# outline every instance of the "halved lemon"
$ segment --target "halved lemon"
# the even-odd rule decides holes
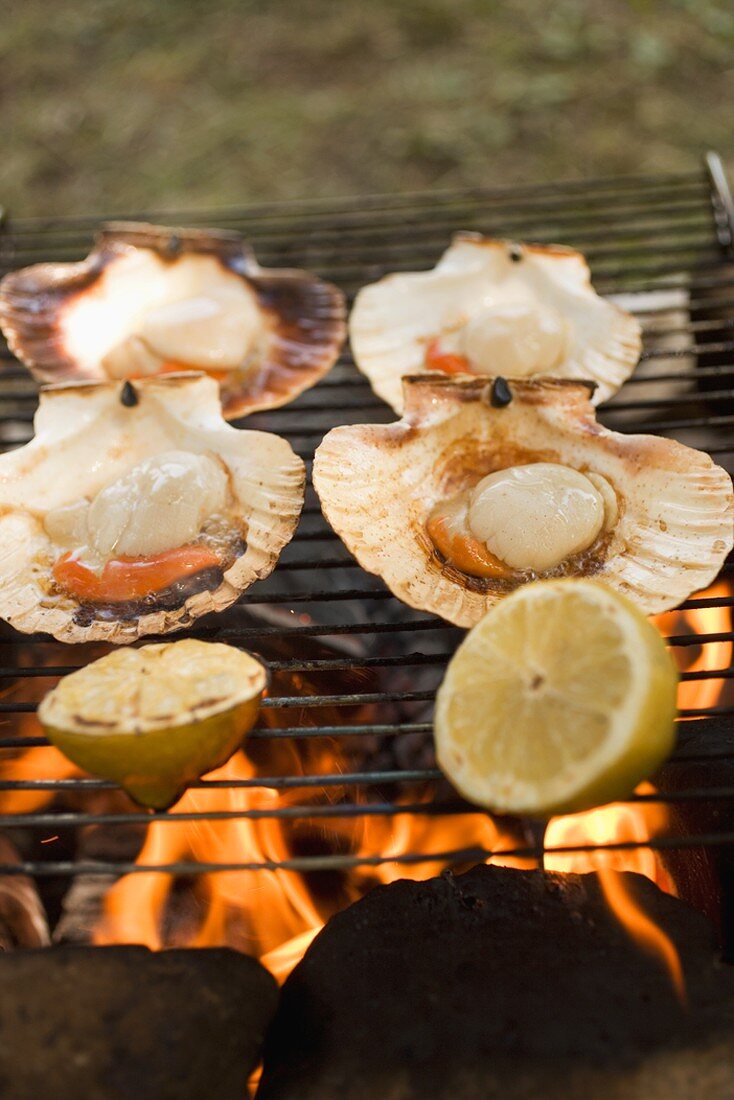
[[[186,639],[176,642],[119,649],[64,678],[44,699],[39,708],[38,717],[50,741],[72,761],[90,773],[119,783],[137,803],[161,810],[171,805],[191,782],[227,761],[253,726],[268,679],[266,668],[254,656],[227,645]]]
[[[436,698],[435,735],[439,765],[465,798],[498,812],[537,816],[575,812],[625,797],[667,757],[673,748],[678,675],[658,631],[624,596],[590,579],[565,579],[528,584],[492,608],[470,632],[452,658]]]

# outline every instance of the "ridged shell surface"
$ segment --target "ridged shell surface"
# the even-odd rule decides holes
[[[253,345],[240,366],[218,373],[225,419],[286,404],[327,374],[337,359],[346,331],[344,296],[338,288],[302,270],[261,268],[239,234],[233,232],[168,228],[140,223],[107,223],[98,234],[94,250],[79,263],[40,263],[9,274],[0,283],[0,324],[12,351],[40,382],[53,383],[68,380],[109,381],[112,358],[130,375],[159,373],[170,368],[162,352],[157,360],[147,343],[146,319],[152,310],[175,307],[196,297],[199,307],[208,294],[226,295],[231,324],[254,327]],[[216,365],[212,362],[174,362],[175,369],[207,369]],[[136,339],[132,352],[125,341],[132,336]]]
[[[234,428],[223,421],[216,382],[202,374],[171,375],[129,383],[69,383],[42,390],[33,440],[18,450],[0,456],[0,616],[22,632],[46,632],[67,643],[98,640],[121,643],[182,628],[206,613],[223,610],[254,582],[269,575],[295,531],[303,502],[305,481],[304,465],[284,439],[269,433]],[[232,513],[246,534],[243,546],[215,588],[190,595],[179,607],[147,611],[144,601],[137,612],[84,622],[75,601],[50,595],[48,558],[55,550],[43,524],[48,512],[83,498],[90,499],[142,461],[171,450],[211,457],[226,470],[232,497]]]
[[[477,234],[459,233],[433,270],[391,274],[358,292],[349,320],[350,341],[356,365],[367,376],[375,392],[397,412],[402,411],[402,377],[426,370],[426,350],[432,340],[460,329],[487,307],[521,303],[551,307],[562,320],[567,334],[562,359],[545,375],[596,382],[595,405],[611,397],[631,374],[639,358],[641,343],[640,327],[635,317],[600,297],[591,285],[589,268],[581,253],[561,246],[523,245],[485,238]],[[486,365],[480,373],[514,374],[509,366]]]
[[[426,522],[434,506],[493,471],[531,462],[551,462],[603,477],[616,493],[618,513],[613,530],[586,572],[622,592],[649,615],[671,609],[714,580],[734,542],[734,505],[731,477],[708,456],[667,438],[614,433],[597,424],[587,385],[544,378],[509,382],[510,402],[498,408],[492,402],[492,378],[445,378],[432,373],[405,379],[405,415],[394,424],[345,426],[333,429],[316,450],[313,481],[328,521],[364,569],[382,577],[393,593],[410,606],[432,612],[460,626],[472,626],[503,594],[480,579],[466,576],[440,557],[426,532]]]

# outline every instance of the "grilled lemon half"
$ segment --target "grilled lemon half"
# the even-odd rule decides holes
[[[455,787],[468,799],[495,811],[541,817],[574,812],[628,797],[636,785],[660,765],[673,749],[678,675],[658,631],[631,602],[605,585],[589,579],[564,579],[528,584],[495,606],[469,633],[450,662],[437,696],[434,724],[438,762]]]
[[[42,701],[37,715],[49,739],[70,760],[88,772],[120,784],[135,801],[144,806],[160,810],[169,807],[192,781],[226,762],[254,724],[268,679],[266,668],[251,655],[226,644],[187,640],[117,650],[64,678]]]

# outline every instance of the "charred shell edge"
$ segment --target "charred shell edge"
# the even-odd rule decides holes
[[[344,296],[336,286],[300,269],[261,269],[252,251],[237,232],[173,228],[137,223],[112,222],[102,225],[93,249],[84,260],[74,263],[41,263],[7,274],[0,282],[0,324],[12,353],[25,364],[36,379],[42,383],[72,377],[93,381],[110,380],[97,372],[85,370],[66,354],[59,340],[57,321],[59,306],[92,285],[112,261],[130,247],[152,249],[164,259],[173,261],[186,251],[213,256],[235,274],[245,279],[268,309],[282,320],[272,337],[275,357],[268,370],[258,370],[254,388],[225,395],[223,403],[226,419],[286,404],[320,380],[335,364],[346,336],[346,308]]]

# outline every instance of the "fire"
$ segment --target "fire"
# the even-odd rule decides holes
[[[319,924],[283,943],[277,948],[261,957],[260,962],[269,969],[278,982],[282,983],[298,963],[323,925]]]
[[[655,955],[666,969],[680,1002],[685,1003],[685,984],[678,952],[669,938],[641,908],[627,887],[621,873],[627,871],[645,875],[666,892],[676,894],[675,885],[656,852],[645,844],[652,838],[670,832],[669,812],[660,802],[615,803],[584,813],[550,819],[545,834],[545,849],[606,846],[631,842],[639,847],[590,851],[547,852],[543,863],[547,870],[584,873],[596,871],[608,903],[619,920],[643,949]],[[680,710],[705,710],[716,705],[725,685],[725,679],[714,674],[719,671],[725,672],[732,662],[733,648],[731,640],[705,642],[697,647],[673,647],[672,651],[677,664],[686,677],[679,683],[678,704]],[[681,634],[728,634],[731,630],[731,610],[726,605],[672,611],[652,618],[664,638]],[[723,600],[730,595],[730,587],[722,581],[699,595],[703,599]],[[655,795],[655,789],[649,782],[637,787],[637,794]]]
[[[673,653],[680,670],[687,678],[679,683],[678,706],[680,710],[704,710],[716,705],[723,690],[725,681],[711,674],[721,670],[725,671],[731,665],[734,647],[730,640],[708,642],[697,647],[674,648]],[[732,630],[731,609],[725,605],[667,612],[653,617],[653,621],[664,637],[680,634],[726,634]],[[699,594],[700,598],[722,600],[731,595],[730,585],[721,581]],[[686,660],[692,653],[694,658],[688,665]]]
[[[200,917],[184,927],[166,928],[166,907],[174,888],[174,873],[140,872],[124,876],[107,893],[104,917],[94,938],[97,943],[139,942],[152,947],[230,945],[259,957],[280,981],[286,977],[331,914],[376,885],[404,877],[426,879],[442,871],[445,859],[430,860],[430,854],[466,848],[500,849],[517,845],[517,838],[504,833],[487,814],[469,813],[437,818],[412,811],[395,817],[377,816],[330,818],[327,830],[321,830],[322,840],[331,851],[354,856],[354,866],[344,873],[333,895],[317,903],[307,875],[279,868],[224,871],[198,876],[194,889],[199,899]],[[288,804],[293,797],[261,786],[188,790],[171,813],[261,813],[265,816],[204,820],[160,820],[151,824],[137,861],[140,865],[165,866],[182,862],[263,865],[293,858],[292,842],[281,818],[266,816]],[[254,779],[256,770],[244,753],[239,753],[208,779],[234,781]],[[428,857],[417,864],[403,864],[399,858],[412,851]],[[517,866],[521,862],[508,857],[497,861]],[[300,825],[309,819],[307,806]],[[374,858],[375,865],[359,863]]]
[[[108,891],[105,918],[96,936],[99,943],[140,942],[154,948],[170,945],[205,946],[230,944],[255,955],[266,954],[296,936],[323,923],[307,891],[301,888],[294,873],[268,870],[240,870],[205,875],[197,878],[195,887],[201,919],[193,918],[193,926],[164,931],[165,906],[175,883],[174,874],[142,873],[125,876]],[[257,864],[289,858],[279,819],[236,816],[224,819],[160,820],[151,824],[137,862],[142,865],[162,866],[179,863]],[[172,810],[172,814],[261,813],[277,810],[280,802],[277,792],[265,788],[233,787],[189,790]],[[239,753],[224,766],[211,774],[208,779],[234,782],[254,780],[255,768],[243,753]]]
[[[376,886],[405,877],[421,880],[439,873],[450,862],[445,853],[476,849],[493,853],[528,845],[520,825],[508,826],[481,812],[421,813],[420,804],[438,797],[428,785],[416,790],[389,814],[371,813],[368,802],[338,817],[340,803],[354,805],[354,790],[343,786],[274,789],[260,784],[259,775],[333,774],[351,770],[336,739],[256,741],[207,778],[223,785],[189,789],[167,817],[150,823],[137,861],[138,867],[164,867],[162,872],[137,871],[120,878],[108,892],[95,937],[97,943],[139,942],[151,947],[228,945],[259,957],[279,980],[284,980],[329,916]],[[671,830],[667,809],[653,800],[606,806],[588,813],[550,820],[544,842],[549,849],[634,842],[634,849],[547,853],[544,866],[551,871],[597,872],[611,909],[640,944],[663,960],[679,992],[683,990],[679,958],[668,938],[642,911],[626,889],[620,871],[637,871],[673,894],[676,887],[648,840]],[[680,707],[692,710],[714,706],[726,681],[714,674],[732,664],[732,643],[727,640],[678,649],[689,662],[679,696]],[[0,779],[26,780],[70,777],[78,773],[55,749],[38,747],[5,758],[0,765]],[[731,613],[724,606],[667,613],[654,620],[664,634],[728,633]],[[0,790],[0,813],[33,813],[54,797],[48,790]],[[313,869],[302,873],[279,866],[295,857],[310,857]],[[534,867],[533,860],[497,856],[489,857],[510,867]],[[31,735],[39,732],[32,719],[23,717],[15,728]],[[201,864],[224,865],[235,869],[198,874]],[[717,598],[728,593],[720,583],[702,595]],[[334,707],[326,724],[341,725],[344,719]],[[94,798],[105,799],[111,792],[98,791]]]
[[[641,948],[660,960],[668,972],[677,997],[682,1006],[686,1006],[686,986],[679,954],[671,939],[639,906],[628,890],[620,873],[609,868],[597,868],[598,876],[608,904],[622,924],[631,934]]]
[[[685,1003],[685,985],[679,955],[670,938],[642,910],[625,883],[622,872],[635,872],[646,876],[668,893],[676,894],[675,884],[652,848],[644,846],[652,838],[666,831],[669,825],[667,810],[660,803],[652,802],[610,804],[584,813],[552,818],[547,825],[544,845],[546,850],[544,865],[547,870],[583,873],[596,872],[608,904],[620,922],[643,949],[656,956],[666,968],[680,1002]],[[655,788],[648,782],[637,787],[637,794],[655,794]],[[641,847],[604,850],[603,846],[632,842]],[[592,848],[592,850],[561,851],[553,853],[553,848]]]
[[[69,761],[54,747],[48,746],[27,750],[17,757],[0,761],[0,779],[27,782],[70,778],[79,774],[79,769]],[[0,812],[10,814],[20,814],[31,813],[43,807],[50,799],[49,791],[42,789],[0,790]]]

